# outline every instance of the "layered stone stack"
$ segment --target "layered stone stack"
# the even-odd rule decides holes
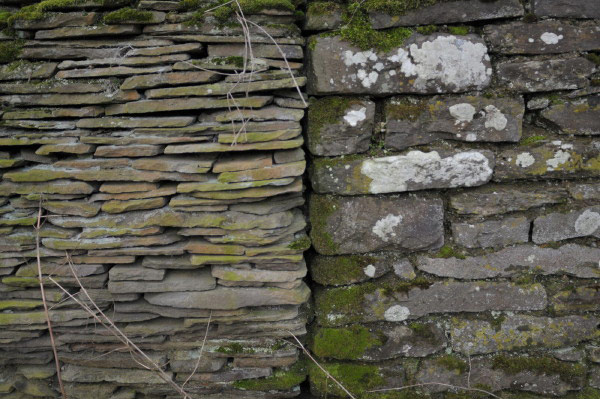
[[[600,88],[599,83],[600,3],[578,0],[401,2],[365,0],[358,9],[332,3],[309,3],[305,28],[313,34],[308,43],[308,90],[312,96],[307,131],[311,162],[310,234],[317,254],[310,266],[314,286],[316,321],[310,347],[328,371],[357,396],[372,398],[490,398],[482,389],[503,398],[600,398],[600,247]],[[312,394],[346,396],[342,389],[313,365],[309,371]],[[384,391],[409,385],[414,388],[401,391]]]
[[[202,2],[99,0],[47,0],[19,10],[14,2],[0,1],[9,11],[3,46],[14,50],[15,59],[0,65],[0,100],[3,104],[0,148],[0,398],[58,397],[55,370],[39,287],[35,225],[41,208],[40,265],[68,398],[178,398],[182,396],[149,368],[149,358],[193,397],[214,398],[242,397],[263,398],[296,396],[306,373],[296,348],[280,338],[306,334],[308,287],[302,280],[307,270],[302,253],[309,245],[301,209],[305,164],[300,122],[306,108],[297,88],[306,85],[301,73],[304,41],[296,24],[292,3],[252,9],[248,13],[252,57],[245,50],[246,39],[240,24],[196,12]],[[147,354],[148,360],[130,353],[130,348],[83,309],[89,305],[93,313],[104,312],[126,336]]]

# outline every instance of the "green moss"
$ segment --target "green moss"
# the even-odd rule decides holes
[[[600,390],[589,387],[585,388],[579,392],[576,398],[579,399],[600,399]]]
[[[16,309],[21,310],[34,309],[43,305],[43,302],[39,300],[0,300],[0,312],[9,309]]]
[[[300,238],[295,240],[291,243],[287,247],[294,250],[304,251],[310,248],[311,244],[311,240],[306,236],[304,236]]]
[[[454,355],[446,355],[436,359],[436,363],[452,371],[456,371],[461,374],[468,370],[468,363]]]
[[[363,4],[364,9],[368,11],[383,11],[392,15],[402,15],[412,10],[429,6],[444,1],[452,1],[450,0],[366,0]]]
[[[313,196],[310,201],[309,209],[310,219],[312,226],[310,235],[313,245],[320,251],[324,253],[333,254],[337,252],[339,245],[334,242],[333,238],[328,232],[328,218],[338,208],[338,202],[336,198],[332,196],[327,195],[325,196]]]
[[[103,21],[108,24],[110,24],[133,21],[142,22],[147,22],[152,21],[153,17],[153,12],[134,9],[134,8],[127,7],[109,13],[104,16]]]
[[[365,278],[364,268],[378,259],[373,257],[360,255],[350,255],[346,256],[320,256],[315,258],[312,263],[311,270],[312,277],[317,283],[325,285],[338,285],[349,284],[360,281]]]
[[[222,65],[233,65],[239,68],[243,68],[244,64],[244,57],[240,56],[230,56],[226,57],[215,57],[210,60],[211,63],[221,66]]]
[[[370,348],[383,345],[382,341],[374,336],[367,328],[359,325],[355,325],[349,328],[320,328],[313,337],[312,348],[313,353],[320,357],[328,358],[353,360],[358,359]]]
[[[535,136],[531,136],[523,138],[519,143],[520,146],[527,146],[536,143],[540,141],[546,140],[547,137],[543,135],[533,135]]]
[[[45,0],[35,4],[23,7],[9,18],[9,24],[12,24],[16,20],[38,20],[43,19],[48,11],[58,10],[74,6],[88,2],[90,0]],[[114,4],[114,0],[91,0],[98,5],[110,5]]]
[[[317,99],[310,100],[308,118],[308,130],[312,140],[316,140],[318,142],[321,130],[324,126],[334,124],[340,123],[341,118],[345,115],[349,107],[360,102],[360,100],[355,98],[334,96]]]
[[[435,335],[429,324],[420,323],[416,322],[413,322],[407,325],[412,330],[415,335],[422,338],[426,340],[433,340],[435,337]]]
[[[347,21],[340,30],[336,32],[340,37],[358,47],[362,50],[375,49],[379,51],[386,52],[403,45],[408,38],[415,32],[411,29],[402,27],[385,30],[374,30],[367,15],[367,14],[359,10],[355,12],[348,12],[352,17],[346,17]]]
[[[491,327],[497,332],[500,331],[502,324],[506,319],[506,315],[502,314],[500,316],[494,317],[491,318],[490,323]]]
[[[290,0],[238,0],[237,4],[226,0],[209,1],[203,0],[184,0],[180,2],[180,8],[189,11],[196,11],[192,17],[187,22],[191,24],[197,24],[202,23],[208,11],[217,19],[217,21],[223,24],[230,22],[232,17],[239,6],[245,14],[256,14],[263,10],[279,10],[295,12],[296,7]]]
[[[12,41],[0,42],[0,63],[10,63],[16,60],[22,50],[23,42],[19,40]]]
[[[0,29],[3,29],[9,26],[9,22],[11,21],[11,16],[12,18],[13,13],[8,11],[0,11]]]
[[[469,33],[470,29],[468,26],[449,26],[448,29],[449,33],[453,34],[454,35],[466,35]]]
[[[386,105],[386,115],[389,119],[414,121],[418,120],[422,113],[426,111],[427,107],[427,101],[423,100],[413,100],[404,98],[400,100],[394,100]]]
[[[289,368],[287,369],[276,369],[270,377],[235,381],[233,385],[235,388],[239,389],[255,391],[289,390],[297,386],[305,380],[307,375],[307,369],[304,361],[299,361]]]
[[[308,16],[314,16],[325,15],[330,13],[336,10],[340,9],[340,4],[333,2],[312,2],[308,4],[307,13]]]
[[[466,259],[466,256],[458,251],[452,247],[448,245],[444,245],[434,257],[439,258],[448,258],[453,257],[459,259]]]
[[[500,355],[493,358],[493,363],[492,368],[499,369],[511,374],[515,374],[524,371],[532,371],[541,374],[558,374],[562,380],[568,383],[572,383],[574,379],[579,379],[584,377],[586,373],[585,367],[582,365],[562,362],[550,357],[512,357]]]
[[[421,34],[426,35],[428,35],[438,31],[438,27],[435,25],[428,25],[424,26],[420,26],[416,28],[416,31]]]
[[[364,397],[364,392],[381,387],[385,382],[378,367],[374,365],[360,364],[353,363],[349,364],[341,363],[330,363],[321,365],[348,390],[359,397]],[[330,379],[315,364],[310,364],[309,369],[309,374],[311,382],[311,390],[321,393],[327,393],[333,396],[342,397],[347,397],[344,391],[335,383]]]
[[[596,65],[600,65],[600,54],[592,53],[590,53],[586,55],[586,58],[592,62]]]
[[[242,344],[235,342],[225,345],[226,346],[221,346],[216,349],[216,352],[222,353],[230,355],[237,354],[243,354],[241,353],[250,354],[255,353],[255,349],[251,348],[247,348],[242,345]]]

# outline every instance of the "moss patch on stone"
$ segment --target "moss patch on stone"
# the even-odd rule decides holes
[[[148,22],[152,20],[153,16],[152,12],[148,11],[138,10],[130,7],[126,7],[109,13],[104,16],[103,21],[108,24],[114,24],[124,22],[134,21],[141,22]]]
[[[319,99],[311,99],[309,106],[308,119],[308,131],[312,140],[317,144],[320,140],[320,134],[323,127],[327,125],[339,124],[341,120],[351,106],[360,102],[358,99],[350,97],[333,96]]]
[[[181,10],[196,11],[187,23],[194,24],[202,23],[207,12],[210,12],[219,22],[224,24],[230,22],[237,9],[238,5],[227,0],[210,1],[202,0],[184,0],[180,2]],[[294,12],[296,8],[295,4],[288,0],[238,0],[238,3],[244,14],[256,14],[264,10],[278,10]]]
[[[307,369],[304,361],[299,361],[289,368],[285,369],[276,369],[270,377],[235,381],[233,386],[238,389],[254,391],[266,391],[279,390],[277,391],[289,390],[303,382],[306,378],[307,374]]]
[[[365,277],[364,268],[376,260],[374,257],[358,255],[350,255],[346,256],[321,256],[314,259],[312,263],[311,272],[312,277],[317,283],[325,285],[339,285],[348,284],[359,281]]]
[[[345,15],[346,22],[343,26],[337,33],[343,39],[358,47],[362,50],[375,49],[379,51],[386,52],[403,45],[408,38],[415,32],[411,29],[402,27],[385,30],[374,30],[367,15],[358,8],[353,9],[352,4]]]
[[[310,201],[309,209],[310,219],[312,227],[310,234],[313,243],[317,249],[330,254],[335,254],[339,247],[328,232],[328,217],[338,208],[338,202],[336,197],[327,195],[325,196],[313,196]]]
[[[313,353],[320,357],[328,358],[353,360],[358,359],[364,354],[367,349],[384,344],[381,340],[375,337],[366,327],[357,325],[347,328],[320,328],[313,337],[312,348]]]
[[[43,19],[48,11],[60,10],[66,8],[82,4],[91,1],[89,0],[45,0],[38,3],[23,7],[11,16],[9,22],[11,24],[16,20],[38,20]],[[114,0],[92,0],[95,4],[109,6],[114,4]]]
[[[522,139],[519,143],[520,146],[526,146],[542,141],[546,139],[546,136],[542,135],[533,135],[535,136],[530,136]]]
[[[340,8],[340,4],[333,2],[322,2],[312,2],[308,4],[307,11],[307,16],[314,16],[325,15],[336,10]]]
[[[311,240],[306,236],[304,236],[300,238],[295,240],[288,245],[288,248],[293,250],[304,251],[310,248],[311,244]]]
[[[454,35],[466,35],[468,34],[470,30],[468,26],[449,26],[448,28],[448,32]]]
[[[468,367],[467,362],[454,355],[446,355],[436,359],[436,363],[442,366],[451,371],[456,371],[461,374],[467,371]]]
[[[427,101],[423,100],[418,100],[416,101],[404,98],[400,100],[393,100],[386,105],[386,114],[388,119],[399,120],[407,120],[413,122],[419,119],[419,118],[427,108]]]
[[[230,355],[239,354],[250,354],[255,353],[255,349],[246,347],[245,348],[242,344],[235,342],[216,348],[216,352],[222,353]]]
[[[10,63],[16,60],[21,52],[23,44],[19,39],[14,41],[0,42],[0,63]]]
[[[448,245],[444,245],[439,251],[438,253],[434,255],[434,257],[439,258],[449,258],[453,257],[459,259],[466,259],[466,256],[452,247]]]
[[[364,9],[368,11],[380,11],[388,13],[391,15],[402,15],[408,12],[416,9],[430,6],[443,1],[453,1],[451,0],[366,0],[363,4]]]
[[[532,371],[537,373],[550,374],[556,374],[565,382],[570,383],[575,379],[583,378],[586,374],[586,370],[584,366],[579,364],[565,363],[550,357],[512,357],[500,355],[493,358],[493,363],[492,368],[499,369],[511,374],[515,374],[524,371]]]
[[[385,381],[376,365],[372,365],[351,363],[330,363],[321,365],[347,389],[354,394],[362,398],[367,391],[381,387]],[[312,364],[309,367],[309,375],[313,392],[326,393],[338,397],[347,397],[344,391],[334,382],[329,378],[316,365]]]

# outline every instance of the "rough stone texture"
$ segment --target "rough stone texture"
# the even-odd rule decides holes
[[[559,241],[572,238],[591,236],[600,237],[600,206],[596,206],[577,210],[573,210],[567,213],[552,213],[539,217],[534,220],[532,240],[537,244]]]
[[[449,139],[470,142],[488,141],[493,142],[516,142],[521,138],[522,120],[524,109],[523,101],[519,98],[501,98],[489,99],[471,96],[451,97],[436,96],[428,100],[424,100],[416,98],[394,98],[387,102],[385,107],[386,129],[385,145],[392,149],[403,149],[413,145],[426,144],[441,139]]]
[[[310,39],[316,41],[314,48],[309,53],[308,88],[309,94],[369,94],[420,93],[459,92],[482,89],[490,84],[492,71],[486,46],[480,38],[475,36],[458,37],[453,35],[436,34],[428,36],[414,35],[401,47],[386,53],[378,53],[373,50],[363,51],[338,37],[316,37]],[[440,56],[431,56],[432,52],[439,52]]]
[[[311,201],[310,215],[312,224],[311,237],[315,248],[319,253],[328,255],[369,252],[379,250],[396,250],[413,251],[439,248],[443,243],[443,212],[441,200],[437,198],[381,197],[335,197],[314,195]]]
[[[311,169],[311,180],[314,190],[319,193],[354,194],[377,194],[420,190],[438,188],[467,187],[478,186],[487,183],[491,178],[494,166],[494,155],[489,151],[484,150],[478,151],[450,152],[445,150],[425,152],[414,150],[405,154],[378,158],[352,159],[319,159],[314,162]]]
[[[556,128],[558,132],[563,134],[586,135],[600,135],[600,123],[597,121],[600,120],[600,96],[594,96],[590,97],[586,97],[574,102],[568,102],[551,106],[541,112],[542,117],[549,122],[550,128]]]
[[[487,248],[492,247],[497,248],[519,243],[527,242],[529,239],[530,221],[524,217],[518,217],[516,218],[507,218],[496,221],[490,221],[478,223],[452,223],[451,227],[452,231],[453,241],[457,244],[469,248]]]
[[[583,0],[533,0],[533,9],[536,16],[545,17],[562,17],[585,18],[600,18],[600,6],[596,3]]]

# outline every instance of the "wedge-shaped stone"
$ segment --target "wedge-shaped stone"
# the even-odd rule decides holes
[[[298,128],[299,129],[289,129],[277,131],[259,132],[222,133],[218,135],[218,142],[221,143],[230,144],[234,146],[238,144],[267,142],[288,140],[293,139],[302,134],[302,130]]]
[[[104,368],[84,367],[71,364],[66,364],[62,373],[63,379],[68,382],[91,383],[101,382],[105,383],[110,382],[124,384],[164,384],[163,380],[156,372],[149,370],[141,370],[117,368]],[[172,378],[172,373],[166,371],[167,378]]]
[[[458,36],[443,34],[437,34],[426,36],[415,34],[409,38],[403,46],[384,53],[377,53],[373,50],[363,51],[338,37],[314,37],[314,48],[309,51],[308,88],[309,94],[363,94],[428,93],[461,92],[485,88],[490,84],[492,71],[486,46],[481,38],[474,36]]]
[[[306,83],[306,78],[302,77],[293,79],[291,78],[276,80],[255,81],[238,83],[218,83],[196,86],[187,86],[172,88],[153,89],[146,91],[145,96],[150,99],[157,98],[200,96],[210,96],[251,92],[275,90],[277,89],[292,88],[298,86],[303,87]]]
[[[113,293],[146,292],[175,292],[202,291],[211,290],[216,287],[216,280],[211,275],[209,269],[202,269],[200,270],[174,270],[168,271],[162,281],[113,281],[112,279],[109,281],[108,290]]]
[[[138,144],[140,145],[133,145],[121,146],[115,145],[103,146],[99,146],[94,153],[94,157],[111,157],[115,158],[126,157],[147,157],[157,155],[162,153],[163,147],[154,145]]]
[[[3,65],[0,69],[0,81],[15,80],[44,79],[51,77],[57,69],[57,63],[11,63],[13,64]]]
[[[242,143],[234,145],[229,144],[215,143],[189,144],[174,144],[166,146],[164,153],[167,154],[190,153],[234,152],[248,151],[253,150],[262,150],[291,149],[301,147],[304,142],[302,138],[296,138],[298,139],[284,140],[278,140],[270,142],[249,143],[249,144]]]
[[[245,198],[265,198],[275,196],[282,194],[302,192],[303,188],[301,177],[294,179],[290,184],[282,186],[270,186],[247,188],[249,189],[232,190],[213,192],[192,192],[190,195],[197,198],[202,198],[216,200],[231,200]]]
[[[268,167],[272,165],[272,155],[265,153],[253,153],[249,154],[244,154],[234,155],[224,154],[220,156],[214,165],[212,171],[216,173],[235,171],[240,171]]]
[[[190,72],[173,72],[156,74],[132,76],[126,79],[121,86],[121,90],[138,89],[145,89],[163,86],[170,86],[196,83],[210,83],[219,79],[219,75],[217,73],[206,71],[192,71]],[[178,46],[169,46],[173,48]]]
[[[465,320],[453,319],[450,331],[453,350],[457,352],[472,355],[504,351],[511,351],[538,346],[545,348],[556,348],[565,346],[576,345],[580,342],[598,338],[600,334],[596,326],[600,320],[596,317],[582,316],[571,316],[555,318],[515,315],[503,318],[498,328],[494,328],[490,322],[482,320]],[[562,334],[556,334],[557,329]]]
[[[600,135],[600,100],[598,95],[593,97],[588,97],[572,102],[566,102],[562,104],[552,105],[541,112],[541,116],[550,123],[551,128],[557,127],[559,133],[565,134],[584,135]]]
[[[260,169],[255,169],[243,171],[225,172],[219,174],[218,181],[226,183],[235,182],[257,181],[261,181],[273,179],[281,179],[287,177],[292,177],[301,176],[304,172],[306,165],[306,161],[299,161],[290,163],[271,166]]]
[[[319,193],[354,194],[374,194],[412,191],[437,188],[468,187],[483,185],[491,179],[494,166],[494,154],[486,150],[454,151],[440,150],[431,152],[411,151],[406,154],[379,158],[361,158],[353,160],[320,158],[315,160],[310,171],[314,190]]]
[[[182,193],[209,192],[213,192],[235,190],[240,190],[254,187],[275,186],[286,186],[292,183],[295,179],[291,178],[283,178],[281,179],[262,180],[247,182],[219,183],[218,181],[210,180],[204,183],[185,183],[177,185],[177,192]],[[226,173],[235,173],[233,172],[223,172]]]
[[[137,210],[144,210],[160,208],[166,205],[167,199],[163,197],[156,197],[158,198],[138,199],[125,201],[121,201],[115,200],[105,202],[102,206],[102,211],[113,214],[120,213]]]
[[[55,214],[60,214],[73,215],[87,217],[92,217],[96,215],[100,210],[100,205],[83,201],[44,201],[41,206],[48,211]]]
[[[436,258],[423,256],[417,257],[417,266],[420,270],[437,276],[464,279],[482,279],[517,276],[521,273],[533,273],[545,275],[559,275],[564,274],[581,278],[598,278],[600,274],[596,260],[600,258],[600,249],[573,244],[567,244],[555,249],[521,245],[504,249],[499,251],[484,255],[469,257],[462,259],[454,257],[444,258]]]
[[[218,287],[212,290],[199,292],[183,292],[148,294],[145,295],[146,300],[151,304],[181,308],[213,309],[220,310],[236,309],[253,306],[292,305],[297,305],[305,303],[308,299],[310,295],[310,290],[303,282],[300,287],[293,289],[267,288],[240,288]]]
[[[57,28],[49,30],[41,30],[36,32],[35,39],[40,40],[64,39],[88,37],[121,36],[139,34],[141,30],[138,26],[130,25],[121,25],[113,26],[106,25],[102,26],[91,26],[71,27]]]
[[[91,194],[94,190],[94,186],[87,183],[68,180],[55,180],[51,182],[39,183],[15,183],[4,181],[0,183],[0,195],[23,194],[21,195],[32,194]]]
[[[68,42],[55,43],[55,46],[47,45],[42,41],[30,42],[31,46],[25,46],[19,56],[21,59],[36,60],[42,59],[51,60],[68,60],[79,59],[112,58],[122,55],[122,49],[116,48],[83,48],[79,46],[72,46],[70,41]]]
[[[57,121],[49,120],[51,121],[43,120],[2,120],[2,126],[10,128],[26,129],[47,130],[71,130],[75,129],[76,121]]]
[[[588,82],[588,78],[593,72],[595,67],[593,63],[585,58],[580,57],[578,58],[552,59],[546,60],[534,60],[520,59],[501,62],[496,65],[496,71],[499,82],[499,84],[519,92],[541,92],[557,90],[573,90],[586,86]]]
[[[159,185],[156,183],[103,183],[100,187],[100,192],[120,194],[120,193],[139,192],[149,191],[158,189]]]
[[[204,156],[200,155],[195,157],[167,156],[156,157],[145,159],[140,159],[132,161],[132,167],[136,169],[149,170],[154,170],[168,172],[193,173],[207,173],[210,169],[216,157],[212,155],[208,155]]]
[[[539,216],[534,221],[532,240],[537,244],[559,241],[572,238],[591,236],[600,238],[600,206],[594,206],[577,210],[573,210],[567,213],[553,213],[543,216]]]
[[[600,172],[598,165],[600,161],[600,153],[587,141],[568,142],[556,141],[541,143],[504,151],[499,154],[494,176],[494,180],[503,181],[517,179],[552,178],[591,177],[598,176]]]
[[[150,227],[146,228],[139,229],[127,228],[102,228],[86,229],[85,227],[78,237],[83,239],[88,238],[112,237],[129,236],[144,236],[160,234],[163,232],[163,229],[159,227]]]
[[[303,46],[289,45],[256,44],[255,44],[252,49],[252,52],[255,57],[280,59],[284,58],[291,59],[304,59]],[[208,52],[209,56],[218,57],[244,56],[245,52],[245,44],[227,44],[223,45],[208,45]]]
[[[120,65],[121,66],[142,66],[162,64],[166,64],[180,61],[184,61],[190,58],[190,56],[185,54],[172,54],[174,55],[140,57],[120,58],[111,58],[91,59],[80,61],[63,61],[57,67],[62,70],[69,69],[102,66]]]
[[[43,19],[39,20],[35,20],[17,19],[14,23],[14,28],[20,30],[35,30],[50,29],[69,26],[84,26],[93,24],[97,18],[98,14],[94,12],[74,12],[68,13],[62,12],[64,13],[46,13]]]
[[[182,116],[178,117],[168,117],[146,118],[130,118],[122,117],[81,119],[77,123],[77,127],[82,128],[100,129],[101,128],[136,128],[181,127],[190,125],[195,121],[195,117],[189,117]]]
[[[490,46],[490,51],[506,54],[541,54],[560,53],[576,51],[588,51],[600,49],[600,34],[592,20],[579,23],[574,23],[552,20],[545,20],[533,23],[515,22],[502,25],[489,25],[484,28],[484,34]]]
[[[233,104],[230,100],[213,98],[186,98],[183,99],[146,100],[131,102],[125,104],[108,106],[105,111],[106,115],[129,114],[134,114],[156,112],[184,110],[227,108]],[[268,96],[245,97],[236,99],[235,102],[239,107],[254,107],[259,108],[271,102],[272,97]]]
[[[59,71],[56,75],[56,79],[64,79],[87,78],[101,77],[130,76],[140,74],[146,74],[166,72],[170,72],[171,68],[170,66],[158,66],[138,68],[123,66],[115,66],[117,67],[97,68],[87,69],[87,68]]]
[[[111,82],[108,80],[97,80],[93,82],[80,83],[76,82],[66,82],[61,80],[51,79],[43,82],[42,84],[45,93],[52,93],[56,94],[65,93],[73,94],[82,93],[97,93],[106,91],[107,87],[111,87]],[[17,94],[38,94],[40,91],[40,83],[32,83],[20,82],[18,83],[4,83],[0,84],[0,93]],[[21,110],[21,112],[25,112],[29,111],[36,112],[39,110],[34,109],[32,110]],[[54,112],[60,112],[64,109],[50,109]],[[72,111],[80,110],[86,108],[73,108]]]
[[[212,266],[212,276],[219,279],[228,281],[261,282],[292,282],[305,276],[307,271],[306,266],[296,271],[276,271],[256,269],[243,269],[225,266]]]
[[[440,198],[380,197],[341,197],[314,195],[310,198],[309,213],[312,226],[310,236],[317,252],[327,255],[357,253],[361,253],[380,250],[394,250],[413,251],[439,248],[443,243],[443,207]]]
[[[252,262],[256,264],[260,264],[297,263],[303,260],[302,254],[284,255],[273,255],[251,256],[225,255],[192,255],[190,259],[192,264],[200,266],[201,265],[217,265],[240,264],[245,264]]]
[[[524,13],[523,5],[517,0],[504,0],[489,2],[474,2],[462,0],[450,3],[444,2],[432,2],[425,6],[421,5],[400,15],[395,15],[390,11],[374,11],[369,13],[369,18],[372,24],[375,29],[381,29],[399,26],[408,26],[437,24],[460,23],[522,16]]]
[[[103,114],[104,111],[102,107],[95,107],[70,108],[44,108],[38,109],[18,110],[6,112],[3,115],[3,119],[40,119],[63,118],[79,118],[96,117]]]
[[[513,98],[490,98],[470,96],[450,97],[435,96],[431,99],[405,98],[394,98],[387,102],[385,107],[386,125],[386,132],[385,146],[394,149],[403,149],[414,145],[427,144],[436,140],[445,139],[472,142],[488,141],[493,142],[516,142],[520,140],[522,132],[522,122],[524,111],[523,99],[519,97]]]
[[[520,285],[503,282],[444,282],[428,283],[421,281],[413,286],[409,283],[392,281],[377,284],[369,282],[359,285],[319,290],[315,291],[315,307],[317,320],[321,326],[340,326],[351,323],[383,321],[398,322],[438,313],[458,313],[467,312],[544,310],[547,304],[546,293],[542,284]],[[350,301],[344,301],[339,298],[354,298]]]
[[[91,196],[89,200],[91,202],[98,201],[119,200],[124,201],[137,199],[150,198],[160,197],[174,195],[176,192],[176,185],[167,185],[157,189],[153,189],[148,191],[125,192],[118,194],[108,194],[98,193]]]
[[[190,52],[199,52],[203,49],[202,44],[198,43],[185,43],[183,44],[179,44],[166,46],[156,47],[141,48],[129,50],[126,54],[126,57],[139,56],[157,56],[169,54],[185,53]]]
[[[172,234],[159,235],[142,237],[110,238],[69,240],[48,238],[42,239],[43,246],[53,249],[95,249],[112,248],[159,245],[167,245],[181,240],[182,237]]]
[[[0,101],[11,104],[14,106],[54,106],[77,105],[87,105],[106,104],[118,102],[134,101],[139,99],[140,95],[135,91],[118,91],[117,93],[111,94],[50,94],[28,95],[14,95],[0,96]]]

